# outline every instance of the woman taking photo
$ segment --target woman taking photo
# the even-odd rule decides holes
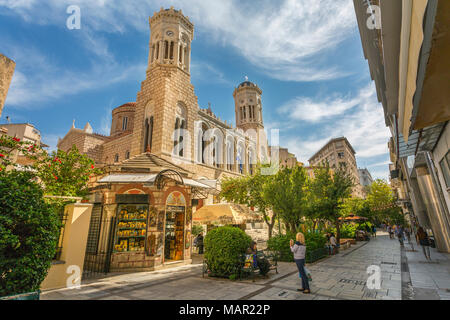
[[[309,282],[305,270],[305,256],[306,252],[305,239],[304,235],[301,233],[296,233],[296,240],[294,244],[294,240],[290,240],[290,248],[294,255],[294,260],[296,263],[301,277],[302,283],[302,289],[298,289],[296,290],[301,291],[306,294],[310,294]]]

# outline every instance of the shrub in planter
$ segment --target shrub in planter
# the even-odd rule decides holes
[[[355,238],[356,234],[357,226],[353,224],[343,224],[340,229],[341,240],[342,239]]]
[[[284,235],[278,235],[274,236],[267,241],[267,246],[268,250],[275,251],[279,252],[280,256],[279,257],[279,261],[292,262],[293,260],[293,254],[290,249],[290,240],[292,239],[296,240],[295,239],[296,234],[288,232]]]
[[[46,203],[43,198],[43,191],[40,185],[32,180],[34,176],[29,172],[12,171],[0,173],[0,296],[5,296],[37,291],[48,273],[56,248],[60,223],[58,218],[51,206]]]
[[[250,246],[252,239],[245,232],[240,229],[235,227],[227,226],[216,228],[208,232],[204,240],[205,257],[208,263],[208,267],[212,276],[224,277],[228,278],[231,276],[236,274],[236,267],[239,263],[242,256]]]

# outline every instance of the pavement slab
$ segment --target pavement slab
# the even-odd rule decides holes
[[[432,251],[433,262],[427,262],[421,251],[408,251],[400,247],[398,240],[390,239],[385,232],[378,232],[378,236],[367,242],[359,242],[348,249],[314,263],[307,265],[314,280],[310,282],[311,294],[304,294],[297,291],[301,284],[295,263],[279,262],[278,275],[272,270],[267,278],[257,278],[255,282],[248,280],[243,281],[202,277],[201,258],[196,259],[197,263],[154,272],[115,274],[99,279],[84,281],[80,289],[64,289],[43,292],[40,298],[44,300],[156,300],[160,299],[185,300],[256,300],[332,300],[336,299],[347,300],[402,300],[403,287],[408,284],[414,294],[408,295],[416,299],[450,299],[450,268],[448,256]],[[369,266],[378,266],[380,270],[380,288],[370,289],[366,285],[370,275],[367,271]],[[403,270],[402,267],[409,266],[409,270]],[[401,281],[407,275],[408,281]]]

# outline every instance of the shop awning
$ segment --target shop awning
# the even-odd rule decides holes
[[[193,223],[199,225],[203,224],[222,225],[231,225],[248,223],[260,221],[262,220],[262,217],[248,208],[244,206],[233,204],[215,204],[205,206],[198,210],[193,214]]]
[[[97,182],[102,183],[137,183],[154,184],[155,180],[158,175],[156,174],[111,174],[104,177]],[[184,185],[186,185],[197,188],[208,189],[214,189],[210,186],[193,179],[183,178],[182,180]]]
[[[211,186],[207,185],[196,180],[184,178],[183,180],[184,184],[189,186],[202,188],[211,189]]]
[[[112,174],[104,177],[97,182],[102,183],[154,183],[155,180],[157,175],[155,174]]]
[[[445,123],[438,123],[438,124],[427,127],[422,130],[415,130],[411,133],[409,137],[408,142],[406,142],[401,133],[399,136],[399,158],[405,158],[412,155],[416,155],[418,152],[425,151],[432,151],[437,143],[444,127]]]
[[[350,221],[363,220],[367,220],[369,219],[365,217],[353,216],[349,216],[347,217],[340,217],[339,220]]]

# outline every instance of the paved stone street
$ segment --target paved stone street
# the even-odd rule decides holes
[[[271,271],[269,279],[258,279],[255,283],[250,280],[240,281],[232,281],[202,277],[200,263],[159,271],[117,275],[83,284],[81,289],[67,289],[45,292],[41,296],[42,300],[61,299],[112,299],[145,300],[149,299],[226,300],[276,300],[328,300],[333,299],[356,300],[397,300],[404,299],[423,299],[431,297],[435,299],[450,299],[449,255],[442,254],[432,251],[433,262],[426,262],[421,251],[409,252],[410,247],[406,244],[402,252],[398,240],[391,240],[384,232],[379,232],[377,237],[368,242],[361,242],[338,254],[307,266],[312,273],[311,294],[307,295],[296,291],[300,284],[295,263],[279,263],[279,275]],[[366,287],[366,281],[368,277],[367,268],[371,265],[378,265],[381,269],[381,289],[371,290]],[[405,264],[405,256],[409,263]]]

